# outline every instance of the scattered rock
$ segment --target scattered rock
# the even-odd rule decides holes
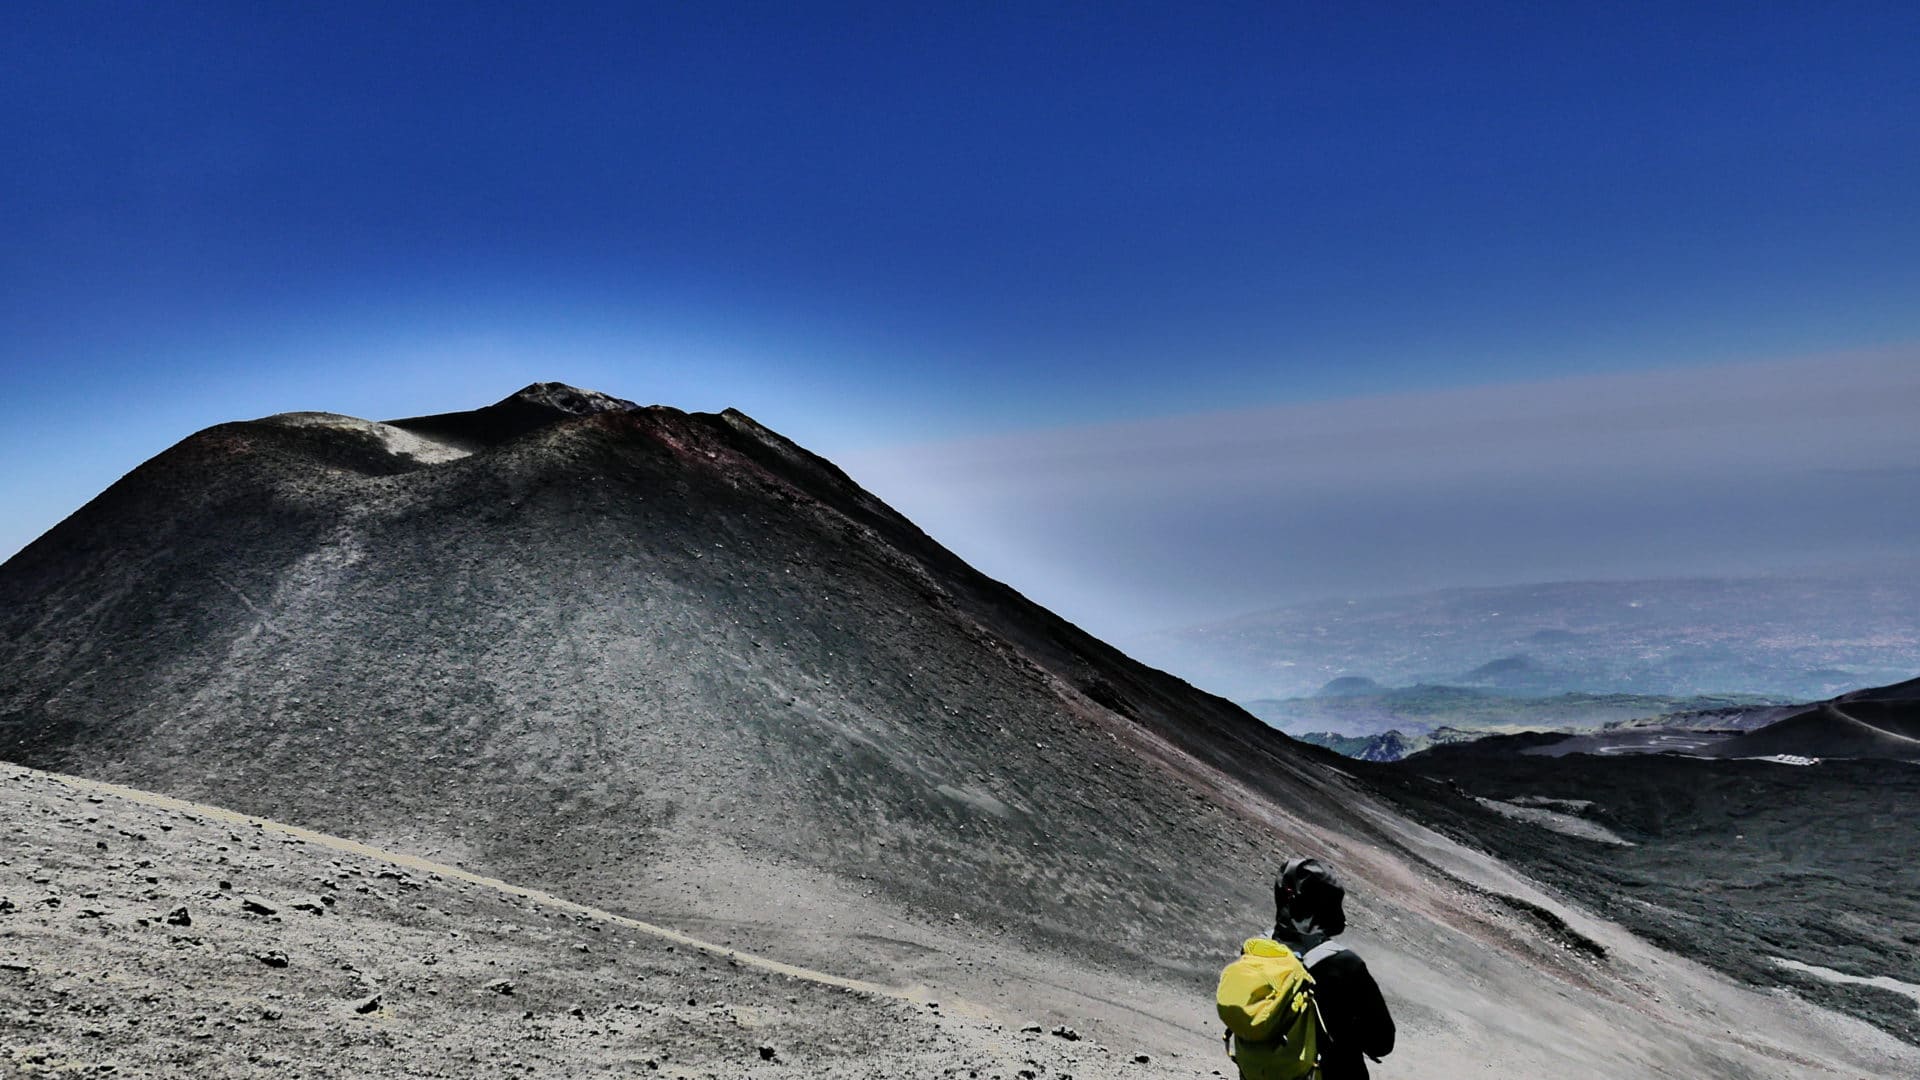
[[[503,996],[511,996],[515,993],[516,987],[512,981],[503,978],[494,980],[485,984],[484,989]]]
[[[278,914],[278,909],[256,897],[248,896],[242,896],[241,901],[242,909],[249,913],[265,916],[270,916]]]
[[[1082,1037],[1077,1031],[1065,1025],[1062,1025],[1052,1029],[1051,1034],[1066,1041],[1079,1041]]]
[[[379,1010],[382,1006],[382,994],[376,993],[355,1004],[354,1008],[355,1014],[366,1015]]]
[[[277,968],[284,968],[288,966],[290,961],[285,953],[275,950],[255,954],[255,958],[268,967]]]
[[[1150,1056],[1146,1054],[1141,1053],[1134,1055],[1133,1060],[1135,1064],[1146,1064],[1150,1063]]]
[[[776,1060],[777,1053],[775,1047],[768,1045],[763,1045],[758,1048],[759,1057],[762,1061],[771,1062]]]
[[[1022,1034],[1040,1034],[1043,1030],[1042,1026],[1038,1024],[1029,1024],[1024,1026],[1020,1029]]]
[[[185,927],[193,924],[187,909],[183,906],[174,909],[165,916],[165,921],[168,925]]]

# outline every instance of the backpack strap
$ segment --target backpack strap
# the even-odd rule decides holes
[[[1311,968],[1320,961],[1344,951],[1348,951],[1344,945],[1334,940],[1327,940],[1315,946],[1300,957],[1302,964],[1309,969],[1311,976]],[[1332,1036],[1320,1007],[1317,995],[1311,998],[1319,1030],[1323,1035]]]
[[[1303,965],[1310,969],[1318,962],[1336,954],[1348,950],[1344,945],[1335,940],[1329,940],[1321,943],[1306,952],[1301,958]]]

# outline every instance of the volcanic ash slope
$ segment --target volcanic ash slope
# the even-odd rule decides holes
[[[763,1078],[1046,1074],[1129,1077],[1206,1075],[1197,1062],[1162,1061],[1023,1025],[1023,1030],[945,1011],[936,999],[902,996],[654,932],[649,927],[447,868],[208,807],[0,765],[0,803],[12,841],[33,858],[0,860],[0,1034],[0,1076],[190,1076],[198,1080],[275,1076],[368,1079],[528,1074],[545,1077],[750,1075]]]
[[[1140,666],[966,566],[826,463],[737,413],[689,414],[542,383],[487,409],[380,424],[311,412],[210,428],[148,462],[0,569],[0,755],[21,764],[114,781],[367,841],[818,969],[904,986],[922,984],[984,1016],[1069,1024],[1154,1057],[1218,1053],[1207,985],[1223,959],[1269,916],[1268,876],[1279,858],[1301,851],[1328,856],[1350,877],[1356,946],[1367,955],[1403,1023],[1403,1048],[1376,1075],[1749,1076],[1913,1074],[1914,1048],[1790,999],[1746,991],[1566,908],[1565,923],[1608,950],[1602,963],[1501,894],[1553,908],[1555,897],[1385,809],[1322,752],[1292,742],[1225,702]]]

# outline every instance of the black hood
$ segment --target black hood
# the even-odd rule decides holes
[[[1339,934],[1345,929],[1344,902],[1344,887],[1331,869],[1313,857],[1289,860],[1275,882],[1274,890],[1276,914],[1274,938],[1286,944],[1308,947]]]

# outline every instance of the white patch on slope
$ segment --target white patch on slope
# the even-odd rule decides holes
[[[1636,846],[1631,842],[1604,827],[1587,819],[1541,807],[1476,797],[1476,801],[1485,807],[1507,817],[1537,825],[1562,834],[1617,846]]]
[[[1851,975],[1832,969],[1780,957],[1772,957],[1773,961],[1779,966],[1816,977],[1830,983],[1867,985],[1891,991],[1913,998],[1916,1003],[1916,1011],[1920,1011],[1920,985],[1908,983],[1885,976],[1866,977]]]
[[[265,422],[291,427],[321,428],[362,433],[378,439],[389,453],[427,465],[443,464],[470,456],[470,451],[449,443],[427,438],[413,432],[389,425],[338,414],[322,412],[290,412],[263,418]]]

